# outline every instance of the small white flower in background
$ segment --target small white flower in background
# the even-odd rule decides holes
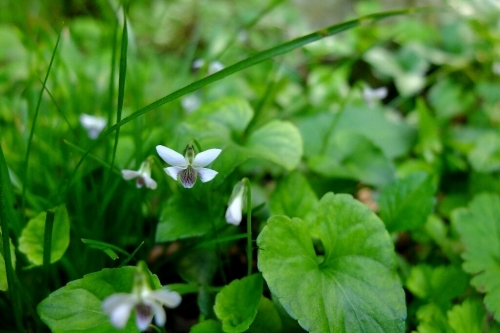
[[[136,178],[136,185],[138,189],[145,185],[147,187],[153,190],[157,188],[157,183],[151,177],[151,164],[150,159],[146,159],[141,165],[138,171],[132,170],[122,169],[122,175],[125,180],[130,180]]]
[[[500,75],[500,62],[494,62],[492,66],[492,70],[494,74],[499,75]]]
[[[213,74],[223,69],[224,69],[224,65],[220,62],[215,60],[209,63],[207,73],[209,75]],[[203,59],[197,59],[193,62],[192,67],[194,69],[199,69],[204,67],[205,65],[205,60]]]
[[[373,107],[374,105],[374,101],[377,100],[381,100],[387,97],[388,91],[387,87],[382,87],[374,89],[365,86],[363,90],[363,97],[366,103],[369,107]]]
[[[186,148],[184,156],[165,146],[158,145],[156,149],[160,157],[171,166],[164,169],[167,174],[175,180],[179,179],[185,188],[192,188],[196,181],[198,174],[203,183],[211,180],[216,176],[218,172],[204,167],[213,162],[218,157],[221,152],[221,149],[210,149],[196,154],[193,145],[189,144]]]
[[[161,327],[165,325],[166,321],[166,314],[163,305],[173,309],[178,306],[182,300],[180,294],[165,289],[151,290],[148,281],[148,276],[139,265],[134,277],[134,285],[131,293],[116,293],[106,298],[103,302],[102,307],[104,311],[110,318],[112,325],[116,328],[122,329],[126,326],[132,310],[135,309],[136,313],[136,324],[139,330],[143,331],[147,329],[151,322],[154,315],[156,325]]]
[[[226,211],[225,216],[227,223],[235,225],[240,225],[242,218],[242,213],[244,209],[246,201],[246,187],[244,183],[240,180],[234,187],[230,198],[228,203],[228,207]]]
[[[90,139],[96,139],[107,124],[107,120],[105,118],[97,116],[94,116],[86,114],[81,114],[79,118],[79,120],[83,128],[86,129],[88,135]]]
[[[186,96],[181,99],[181,104],[184,110],[187,114],[190,114],[201,106],[201,101],[199,97],[198,98],[195,94],[191,94]]]

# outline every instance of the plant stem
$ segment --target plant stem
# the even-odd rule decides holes
[[[252,225],[251,221],[252,209],[252,201],[250,183],[249,179],[244,177],[243,181],[246,188],[247,197],[247,257],[248,265],[247,274],[249,277],[252,273],[253,263],[253,257],[252,234]]]

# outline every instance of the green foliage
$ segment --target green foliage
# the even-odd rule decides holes
[[[399,231],[415,229],[423,225],[432,211],[435,201],[434,195],[435,187],[429,174],[419,172],[411,174],[405,178],[397,180],[389,184],[382,189],[379,200],[380,210],[380,215],[386,226],[389,231]]]
[[[500,240],[498,236],[500,232],[500,196],[491,194],[482,194],[474,197],[467,208],[460,208],[453,212],[452,216],[453,226],[456,228],[465,247],[465,250],[462,255],[464,260],[463,269],[468,273],[474,275],[470,282],[479,292],[486,293],[484,300],[487,309],[493,313],[496,320],[500,321],[500,286],[498,283],[498,278],[500,270],[500,263],[498,259],[498,249],[500,246]]]
[[[20,238],[19,239],[19,250],[27,256],[31,263],[35,265],[43,265],[44,237],[46,218],[46,212],[42,212],[28,222],[27,226],[23,230]],[[67,210],[65,206],[59,206],[54,209],[54,223],[52,233],[51,251],[50,262],[53,263],[61,259],[69,245],[70,241],[70,223]]]
[[[130,293],[134,274],[136,271],[136,267],[124,267],[116,269],[105,269],[99,272],[89,274],[80,279],[72,281],[65,286],[52,293],[38,305],[37,311],[44,322],[55,332],[121,332],[112,326],[107,315],[102,311],[102,301],[107,297],[115,293]],[[133,320],[130,319],[125,329],[128,332],[139,332]],[[154,288],[160,288],[161,286],[156,276],[153,276]]]
[[[315,252],[310,235],[305,224],[298,218],[290,219],[284,216],[271,217],[257,240],[259,248],[259,267],[273,294],[278,297],[287,311],[309,332],[323,332],[333,330],[341,332],[361,332],[367,330],[385,332],[404,332],[406,312],[403,291],[394,270],[395,264],[392,244],[382,222],[367,208],[347,195],[326,194],[320,201],[316,222],[325,251],[324,256],[318,257]]]
[[[263,285],[262,276],[258,273],[238,280],[235,280],[221,290],[216,297],[214,308],[217,317],[221,319],[223,324],[223,331],[229,333],[237,333],[246,331],[250,326],[256,317],[260,300],[262,296]]]

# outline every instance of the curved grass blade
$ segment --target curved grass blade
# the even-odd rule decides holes
[[[71,184],[76,173],[88,154],[108,136],[122,126],[148,112],[189,93],[199,89],[209,84],[222,79],[235,73],[269,59],[289,52],[293,50],[308,44],[353,28],[360,25],[374,22],[396,16],[407,14],[430,12],[436,9],[432,7],[422,7],[420,8],[411,8],[384,12],[367,15],[359,18],[336,24],[290,41],[258,53],[235,64],[177,90],[138,110],[111,127],[101,134],[88,149],[77,164],[70,179],[67,183],[67,187]]]
[[[22,216],[24,216],[25,208],[25,201],[27,182],[28,166],[31,147],[40,107],[43,95],[52,66],[59,43],[61,35],[62,29],[59,34],[54,48],[46,75],[43,82],[42,88],[39,95],[31,129],[29,137],[24,163],[23,170],[23,176],[22,178],[23,182],[21,210]]]

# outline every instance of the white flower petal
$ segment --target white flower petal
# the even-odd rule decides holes
[[[156,325],[160,327],[164,326],[166,322],[166,314],[164,308],[159,304],[153,301],[151,304],[150,304],[153,309],[155,321]]]
[[[206,166],[212,162],[218,157],[221,152],[221,149],[209,149],[196,155],[192,164],[195,167],[204,167]]]
[[[196,171],[197,171],[202,182],[207,182],[213,179],[218,173],[218,172],[211,169],[205,168],[197,168]]]
[[[180,294],[174,291],[170,291],[165,289],[158,289],[160,290],[155,290],[151,292],[148,296],[148,298],[158,301],[163,304],[170,308],[174,308],[178,306],[181,302],[182,298]]]
[[[136,299],[134,295],[122,293],[118,293],[110,296],[104,300],[102,306],[104,311],[110,316],[110,320],[113,326],[117,328],[123,328],[126,324],[130,315],[131,310],[136,304]]]
[[[180,167],[174,166],[175,167],[170,167],[164,168],[165,172],[171,177],[175,180],[177,181],[178,179],[178,175],[181,171],[185,169]]]
[[[128,180],[136,178],[142,175],[137,171],[132,170],[128,170],[124,169],[126,170],[121,170],[123,178],[126,180]]]
[[[157,188],[157,184],[155,180],[154,181],[151,177],[145,176],[143,176],[145,183],[146,187],[147,187],[153,190]]]
[[[97,138],[106,125],[107,121],[105,118],[101,117],[93,116],[85,114],[81,114],[79,118],[81,124],[87,131],[88,136],[92,139],[93,139]]]
[[[156,148],[157,152],[162,159],[169,164],[173,166],[183,167],[187,167],[188,164],[184,156],[173,150],[169,148],[164,146],[158,145]]]
[[[242,196],[239,195],[231,202],[226,211],[225,217],[227,222],[234,225],[238,225],[241,223],[242,217],[242,209],[243,203]]]

